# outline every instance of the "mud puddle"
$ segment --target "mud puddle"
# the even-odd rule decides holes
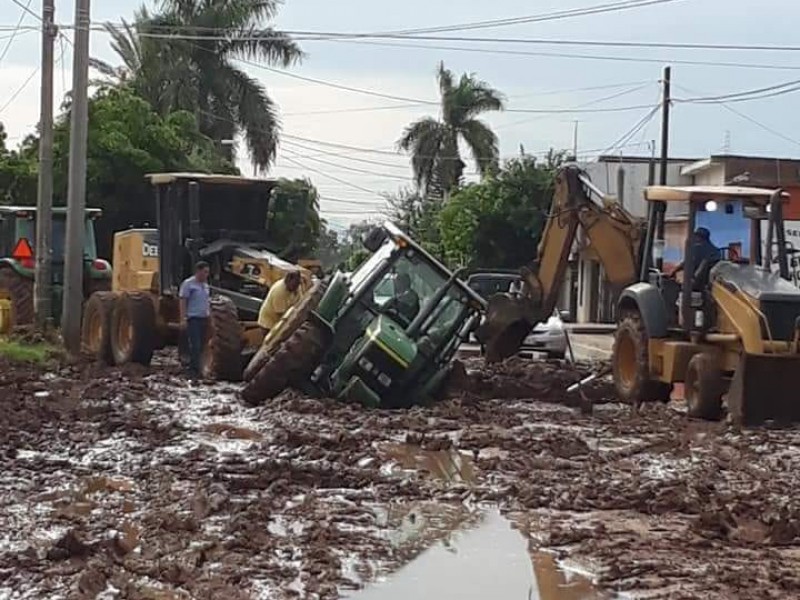
[[[588,575],[560,564],[553,554],[530,550],[529,541],[496,510],[471,512],[466,506],[434,509],[429,506],[411,512],[403,519],[394,542],[407,545],[411,538],[430,541],[431,537],[439,538],[438,542],[429,546],[412,561],[390,576],[348,596],[353,600],[405,600],[416,597],[436,598],[440,600],[484,600],[488,598],[513,598],[535,600],[595,600],[611,598],[598,591]],[[440,518],[446,513],[451,518]]]

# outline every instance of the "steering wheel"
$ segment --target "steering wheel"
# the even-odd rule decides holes
[[[388,308],[383,311],[385,315],[390,317],[397,322],[404,328],[408,328],[411,324],[411,320],[409,319],[398,310],[395,308]]]

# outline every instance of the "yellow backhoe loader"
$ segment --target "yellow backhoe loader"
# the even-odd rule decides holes
[[[650,206],[646,229],[614,202],[609,202],[578,168],[570,165],[557,174],[555,198],[540,246],[538,260],[522,271],[526,286],[520,299],[501,294],[490,299],[486,320],[477,335],[486,346],[488,362],[514,355],[529,329],[553,311],[571,248],[582,230],[618,293],[617,311],[618,322],[612,355],[613,378],[620,399],[632,403],[668,400],[674,383],[683,383],[689,416],[717,420],[722,414],[723,401],[733,422],[752,426],[766,421],[793,422],[800,420],[800,402],[795,391],[800,387],[800,290],[788,282],[789,275],[782,206],[787,197],[779,190],[733,187],[648,187],[644,195]],[[693,237],[698,211],[729,202],[742,203],[744,217],[750,221],[752,256],[746,259],[722,256],[720,260],[697,260]],[[662,275],[656,251],[664,248],[664,217],[668,202],[685,204],[688,210],[683,282]],[[762,253],[761,222],[769,223],[766,250]]]

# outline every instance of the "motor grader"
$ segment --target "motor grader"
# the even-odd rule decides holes
[[[112,291],[92,295],[85,306],[82,330],[84,351],[110,364],[149,363],[156,349],[179,343],[179,288],[182,281],[193,273],[193,266],[199,259],[210,263],[211,306],[210,329],[202,363],[204,377],[232,380],[240,380],[248,348],[255,352],[264,336],[256,322],[260,306],[270,286],[291,270],[300,270],[308,287],[311,283],[311,273],[282,260],[270,250],[269,211],[274,181],[222,175],[162,173],[147,176],[154,189],[157,227],[119,231],[114,236],[113,255],[114,273]]]
[[[332,397],[372,407],[396,408],[431,402],[440,395],[449,374],[456,351],[478,324],[486,302],[460,279],[391,222],[373,230],[363,241],[371,256],[350,275],[338,271],[327,285],[319,283],[292,308],[269,334],[246,370],[243,397],[250,404],[261,403],[291,386],[312,395]],[[387,281],[393,282],[395,292],[411,300],[405,303],[381,298],[379,292]],[[400,280],[407,281],[408,290],[401,291]]]
[[[2,206],[0,210],[0,257],[0,298],[0,335],[9,333],[16,327],[31,325],[34,320],[34,288],[37,211],[35,207]],[[96,243],[94,223],[102,214],[100,209],[90,208],[85,210],[84,278],[84,297],[88,297],[96,291],[111,290],[111,268],[108,262],[98,257]],[[64,245],[66,226],[66,211],[64,207],[54,207],[52,215],[51,264],[53,318],[56,324],[60,321],[64,274]]]
[[[618,294],[618,321],[612,355],[613,380],[620,399],[632,403],[669,400],[674,383],[683,383],[689,416],[717,420],[721,415],[724,400],[732,422],[749,425],[771,420],[785,422],[800,420],[800,402],[794,398],[800,382],[800,290],[787,281],[789,276],[782,207],[787,197],[779,190],[736,187],[648,187],[644,193],[650,207],[646,228],[593,186],[586,175],[573,165],[558,172],[555,195],[536,261],[521,271],[525,284],[521,299],[502,294],[490,298],[486,320],[477,333],[487,349],[487,361],[499,361],[515,353],[530,328],[553,311],[569,254],[580,230],[585,234]],[[749,259],[696,260],[693,236],[698,213],[730,202],[740,202],[750,223],[752,255]],[[665,245],[663,237],[666,204],[678,202],[688,206],[683,282],[678,282],[655,268]],[[768,221],[766,252],[762,252],[761,221]],[[773,262],[779,265],[778,274],[771,271]]]

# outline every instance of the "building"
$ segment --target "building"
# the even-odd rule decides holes
[[[569,272],[562,291],[561,307],[568,310],[576,322],[614,322],[615,312],[617,290],[612,290],[605,280],[603,270],[586,239],[580,238],[573,249]],[[651,179],[651,169],[653,179],[658,181],[660,165],[650,157],[617,155],[599,156],[595,161],[581,164],[581,168],[587,173],[597,187],[616,197],[626,210],[636,217],[646,219],[648,208],[643,193]],[[692,183],[692,177],[682,175],[683,168],[697,162],[696,158],[674,159],[668,160],[667,185],[688,185]],[[686,208],[678,205],[670,205],[666,216],[669,220],[685,218]]]

